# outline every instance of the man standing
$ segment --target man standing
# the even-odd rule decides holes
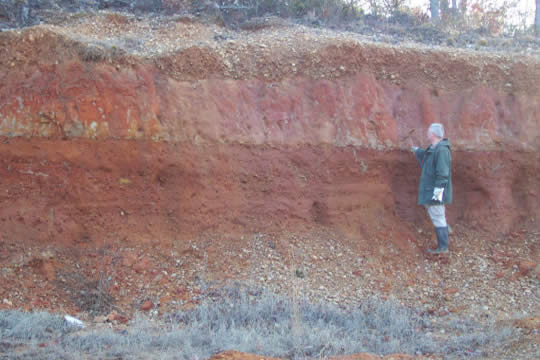
[[[448,233],[448,225],[446,221],[445,210],[445,204],[450,204],[452,200],[451,159],[451,153],[449,140],[444,137],[444,127],[438,123],[432,123],[427,132],[427,136],[431,144],[427,149],[423,149],[413,146],[412,150],[415,154],[419,162],[422,169],[421,173],[418,197],[418,204],[425,206],[430,217],[435,227],[438,245],[437,249],[427,251],[433,254],[447,253],[449,244]]]

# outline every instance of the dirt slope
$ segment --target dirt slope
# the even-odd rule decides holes
[[[354,35],[286,26],[240,33],[178,17],[162,24],[110,14],[79,19],[63,26],[44,26],[0,33],[0,176],[2,183],[0,202],[3,278],[0,294],[4,307],[47,308],[93,311],[96,304],[87,302],[85,293],[97,294],[100,275],[112,277],[109,302],[128,315],[149,298],[160,310],[196,304],[202,282],[244,279],[286,291],[297,268],[307,273],[301,289],[307,296],[351,304],[368,294],[384,294],[435,312],[468,312],[481,318],[486,303],[500,319],[518,311],[537,314],[540,213],[540,60],[534,57],[482,54],[409,46],[395,47],[376,45]],[[435,244],[423,209],[415,205],[419,167],[408,150],[411,144],[424,144],[424,129],[433,121],[443,122],[453,145],[455,202],[448,210],[454,229],[451,257],[440,259],[426,258],[425,249]],[[459,291],[470,284],[472,289],[462,296]]]
[[[107,191],[100,187],[109,182],[127,194],[140,194],[142,186],[149,197],[154,187],[168,201],[175,199],[176,220],[207,227],[236,223],[261,225],[266,221],[246,219],[255,207],[270,220],[274,212],[278,218],[339,223],[341,229],[373,228],[370,222],[357,223],[362,207],[368,214],[400,224],[391,217],[399,215],[410,222],[418,169],[405,150],[413,143],[423,144],[425,127],[436,120],[445,124],[455,152],[457,199],[452,216],[466,221],[479,220],[484,227],[507,232],[529,214],[538,214],[539,92],[540,67],[537,58],[499,55],[478,55],[421,48],[391,47],[370,44],[342,34],[316,33],[307,29],[283,27],[236,35],[237,40],[215,41],[219,27],[173,21],[158,26],[152,23],[132,24],[136,20],[109,15],[83,20],[61,28],[49,26],[2,34],[2,72],[0,134],[9,137],[32,137],[32,141],[12,139],[3,159],[8,164],[21,157],[21,169],[7,172],[6,178],[38,178],[47,186],[59,187],[57,177],[69,188],[77,183],[87,194],[70,195],[112,204],[119,195],[118,190]],[[118,44],[136,30],[145,31],[140,51],[102,44]],[[98,179],[96,187],[90,187],[81,179],[68,179],[76,174],[60,163],[82,164],[80,171]],[[55,191],[38,196],[46,209],[59,200]],[[40,153],[40,161],[53,161],[57,166],[24,164]],[[226,218],[211,224],[199,215],[206,205],[211,218]],[[129,185],[119,183],[114,176],[144,178]],[[70,223],[87,224],[87,220],[66,213]],[[38,153],[23,144],[42,147]],[[122,152],[114,151],[115,146],[126,147]]]

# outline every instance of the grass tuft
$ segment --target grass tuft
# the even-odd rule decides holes
[[[509,338],[514,330],[510,328],[498,329],[492,325],[487,326],[457,317],[433,318],[391,300],[372,298],[355,307],[343,308],[327,303],[314,303],[304,300],[295,300],[260,289],[249,289],[233,286],[220,289],[208,290],[204,297],[205,301],[195,309],[167,315],[158,320],[151,320],[143,316],[137,316],[126,330],[118,331],[110,328],[69,330],[60,317],[44,313],[27,313],[15,311],[0,312],[0,334],[6,343],[27,345],[24,350],[18,349],[17,353],[10,353],[8,348],[3,350],[12,358],[116,358],[133,359],[140,358],[141,354],[159,354],[160,359],[204,359],[224,350],[235,350],[267,356],[296,359],[310,357],[324,358],[330,356],[367,352],[383,355],[394,353],[421,354],[436,354],[450,359],[481,356],[484,348],[499,346]],[[40,348],[37,344],[46,340],[51,341],[48,346]]]

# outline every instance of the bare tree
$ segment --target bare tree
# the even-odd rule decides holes
[[[451,15],[455,18],[457,17],[459,13],[458,4],[457,0],[452,0],[452,2]]]
[[[405,1],[406,0],[383,0],[383,5],[385,9],[388,14],[394,14],[400,10],[400,8],[404,5]]]
[[[439,2],[440,14],[443,21],[447,21],[450,15],[450,10],[449,1],[447,0],[439,0]]]
[[[370,8],[371,14],[376,16],[380,14],[381,7],[379,0],[370,0],[366,1],[368,2]]]
[[[536,16],[534,22],[534,28],[536,32],[536,36],[540,36],[540,0],[536,0]]]
[[[464,16],[466,14],[468,5],[467,2],[467,0],[461,0],[459,4],[459,7],[461,15]]]
[[[431,18],[432,22],[437,23],[441,22],[440,21],[439,8],[439,0],[430,0],[430,4]]]

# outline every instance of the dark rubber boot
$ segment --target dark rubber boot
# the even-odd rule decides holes
[[[446,253],[449,251],[448,246],[449,246],[448,231],[448,227],[442,227],[438,228],[435,228],[437,237],[437,242],[438,244],[437,249],[431,250],[433,249],[428,249],[428,252],[432,254],[437,254]]]
[[[448,252],[449,250],[449,228],[447,227],[445,227],[440,229],[441,236],[441,240],[440,247],[443,253],[444,252]]]

